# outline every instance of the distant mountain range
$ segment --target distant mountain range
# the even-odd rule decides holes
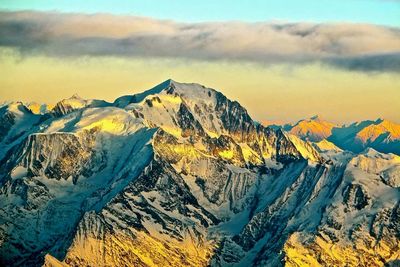
[[[315,117],[284,127],[266,127],[254,121],[244,107],[215,90],[198,84],[168,80],[142,93],[123,96],[111,103],[101,100],[87,100],[75,95],[52,106],[14,102],[0,106],[0,266],[398,266],[400,255],[400,165],[399,125],[383,120],[359,122],[346,126],[338,126]]]
[[[400,156],[400,125],[390,121],[382,119],[364,121],[360,122],[356,122],[349,125],[342,125],[340,126],[325,120],[318,116],[314,116],[309,119],[301,120],[295,124],[286,124],[281,126],[277,125],[273,125],[274,128],[281,128],[305,140],[313,142],[319,142],[325,139],[331,142],[342,149],[358,153],[368,148],[373,148],[378,151],[386,153],[395,153]]]

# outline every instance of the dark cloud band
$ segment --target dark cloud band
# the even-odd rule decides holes
[[[32,12],[0,12],[0,46],[16,48],[23,54],[38,54],[57,57],[94,56],[139,57],[165,57],[207,60],[228,60],[257,62],[265,64],[286,63],[322,62],[333,66],[351,70],[366,71],[400,71],[400,29],[362,24],[321,24],[299,23],[250,23],[236,22],[214,23],[183,23],[128,16],[115,16],[103,14],[92,15]]]

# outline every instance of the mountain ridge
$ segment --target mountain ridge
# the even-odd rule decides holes
[[[0,264],[6,265],[36,266],[58,264],[70,266],[88,265],[119,266],[123,265],[146,266],[273,266],[305,264],[311,259],[300,256],[303,252],[310,255],[319,265],[349,265],[380,266],[399,257],[399,191],[400,163],[397,156],[368,149],[360,153],[341,151],[324,139],[319,145],[282,130],[263,126],[253,120],[244,107],[215,90],[198,84],[180,83],[168,80],[145,92],[116,99],[113,104],[96,101],[79,101],[78,106],[62,102],[56,112],[39,115],[23,108],[22,114],[2,113],[1,119],[8,122],[0,139],[0,210]],[[328,251],[330,246],[337,246],[338,253],[346,252],[341,259]]]
[[[379,151],[387,153],[394,153],[400,156],[400,124],[395,123],[385,119],[369,120],[341,125],[341,126],[328,122],[317,115],[308,119],[304,119],[292,125],[288,124],[280,127],[302,139],[316,143],[325,140],[330,142],[341,149],[353,152],[358,153],[369,147],[373,148]],[[278,126],[274,126],[274,128],[281,128]]]

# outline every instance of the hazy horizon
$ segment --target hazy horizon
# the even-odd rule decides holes
[[[269,117],[261,118],[256,118],[252,113],[252,107],[244,106],[239,99],[232,98],[232,100],[235,100],[242,104],[248,111],[250,115],[255,120],[266,125],[274,125],[294,124],[302,120],[310,119],[315,116],[317,116],[321,119],[334,123],[338,125],[347,124],[368,120],[377,121],[375,120],[383,119],[391,121],[396,123],[400,123],[398,120],[394,120],[383,117],[368,118],[357,120],[341,121],[334,118],[329,118],[324,115],[319,113],[315,113],[301,117],[276,118]],[[162,82],[161,81],[147,88],[138,89],[134,89],[130,92],[126,92],[126,94],[119,95],[115,97],[103,98],[89,97],[85,97],[79,93],[79,91],[68,93],[59,98],[54,101],[44,101],[26,98],[28,99],[24,100],[24,98],[20,99],[3,100],[0,103],[16,102],[20,101],[26,104],[34,103],[50,105],[51,106],[64,99],[70,98],[71,97],[78,96],[83,99],[93,99],[104,100],[110,103],[114,102],[118,97],[125,95],[132,95],[143,92],[154,87]],[[162,81],[170,79],[179,82],[183,82],[175,79],[169,78]],[[225,94],[223,89],[217,91]],[[201,84],[207,87],[211,87],[205,84]],[[40,97],[36,99],[42,99]],[[188,83],[192,82],[186,81]]]

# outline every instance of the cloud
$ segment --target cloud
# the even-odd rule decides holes
[[[25,12],[0,12],[0,46],[16,48],[23,54],[37,54],[55,57],[112,56],[127,58],[132,57],[152,58],[156,57],[179,58],[206,60],[213,60],[257,62],[261,64],[322,62],[336,67],[361,71],[400,71],[400,29],[374,25],[360,24],[264,23],[231,22],[184,23],[140,17],[99,14],[47,13],[27,11]]]
[[[399,53],[374,55],[361,56],[344,58],[335,58],[327,61],[333,65],[339,67],[343,69],[363,71],[376,71],[376,72],[388,70],[396,71],[400,71],[400,51]]]

